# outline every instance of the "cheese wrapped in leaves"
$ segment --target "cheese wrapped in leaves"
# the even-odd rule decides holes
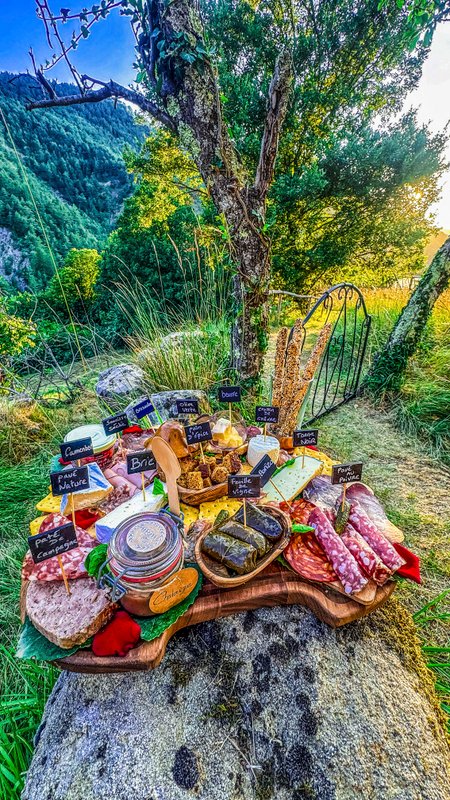
[[[241,541],[246,542],[257,549],[258,557],[264,556],[270,546],[270,544],[266,538],[259,532],[250,527],[245,527],[232,519],[223,523],[219,528],[220,531]]]
[[[282,533],[282,527],[279,521],[272,516],[266,513],[253,503],[246,503],[246,521],[248,526],[264,535],[269,542],[271,544],[279,539]],[[244,511],[242,505],[234,517],[238,522],[243,523],[244,519]]]
[[[233,570],[240,575],[246,574],[254,570],[256,566],[257,552],[256,548],[246,542],[241,541],[217,530],[206,535],[202,543],[202,550],[214,560],[224,565]]]

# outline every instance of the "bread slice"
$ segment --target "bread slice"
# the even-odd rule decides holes
[[[64,583],[60,581],[35,581],[29,583],[26,598],[26,613],[36,629],[52,642],[62,648],[67,649],[82,644],[104,626],[112,616],[118,605],[110,601],[104,590],[97,588],[95,581],[89,577],[69,581],[71,595],[67,594]]]

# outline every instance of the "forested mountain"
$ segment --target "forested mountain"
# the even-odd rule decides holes
[[[100,247],[112,227],[131,188],[131,179],[126,171],[122,156],[124,146],[139,148],[147,132],[145,126],[138,125],[129,109],[120,102],[115,109],[112,102],[29,112],[25,108],[26,100],[37,92],[33,78],[24,76],[12,81],[13,75],[3,71],[0,75],[0,107],[6,119],[9,132],[0,113],[0,276],[16,288],[42,289],[54,271],[30,192],[31,190],[56,258],[62,258],[71,247]],[[57,94],[68,94],[76,89],[68,84],[56,84]],[[25,177],[15,154],[11,136],[22,161]]]

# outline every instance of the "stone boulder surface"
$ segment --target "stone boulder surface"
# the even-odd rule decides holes
[[[144,383],[144,372],[140,367],[134,364],[123,363],[109,368],[103,371],[99,374],[96,386],[96,392],[98,396],[109,399],[115,399],[129,396],[142,390]]]
[[[179,633],[170,641],[163,663],[154,672],[111,675],[61,674],[48,703],[36,740],[36,748],[23,794],[25,800],[264,800],[450,800],[447,746],[434,704],[431,681],[420,659],[415,667],[414,643],[408,642],[405,653],[391,630],[416,637],[407,615],[393,600],[366,620],[333,631],[301,607],[262,609],[202,624]]]
[[[163,391],[151,394],[150,396],[153,404],[160,414],[163,419],[169,419],[177,416],[176,411],[176,400],[196,398],[199,402],[199,408],[200,412],[207,412],[209,407],[205,392],[193,389],[186,390],[179,390]]]

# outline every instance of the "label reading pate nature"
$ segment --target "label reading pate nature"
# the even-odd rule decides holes
[[[267,453],[260,460],[252,470],[250,474],[258,476],[260,479],[260,485],[263,487],[272,476],[277,469],[277,466]]]
[[[113,415],[102,420],[103,427],[106,435],[110,435],[116,433],[118,433],[128,427],[129,423],[127,415],[123,412]]]
[[[218,388],[218,396],[219,402],[228,403],[233,403],[240,402],[241,398],[241,386],[224,386]]]
[[[28,543],[33,561],[38,564],[46,560],[60,555],[78,547],[78,543],[75,530],[71,521],[69,523],[36,535],[28,537]]]
[[[56,496],[84,491],[89,488],[90,484],[88,465],[80,467],[76,467],[57,472],[50,473],[51,486],[53,495]]]
[[[164,526],[157,521],[147,522],[137,523],[130,528],[126,536],[127,545],[135,552],[145,554],[153,552],[162,546],[166,539],[166,531]]]
[[[156,462],[154,456],[147,450],[145,451],[135,452],[127,455],[127,473],[128,475],[154,470],[156,467]]]
[[[352,463],[333,465],[332,469],[331,484],[342,484],[361,480],[363,464],[359,462]]]
[[[176,400],[176,409],[177,415],[199,415],[199,403],[197,399],[193,398],[192,399]]]
[[[140,419],[154,411],[154,406],[149,398],[145,398],[133,406],[133,412],[136,418]]]
[[[228,497],[237,499],[254,497],[255,498],[260,496],[261,481],[259,475],[250,474],[248,475],[234,476],[228,475]]]
[[[211,428],[209,422],[204,422],[191,425],[184,428],[188,445],[191,445],[205,441],[212,440],[212,435]]]
[[[197,584],[198,578],[198,574],[195,568],[188,567],[181,570],[173,577],[168,580],[167,584],[154,591],[151,596],[149,602],[149,608],[154,613],[163,613],[184,600],[193,590]]]
[[[92,439],[90,437],[61,443],[60,448],[62,458],[65,462],[74,461],[94,455],[94,451]]]
[[[317,446],[318,442],[318,429],[312,429],[308,430],[294,430],[293,435],[293,447],[302,447]]]
[[[268,423],[277,423],[279,416],[279,407],[269,406],[256,406],[255,415],[255,419],[257,422]]]

